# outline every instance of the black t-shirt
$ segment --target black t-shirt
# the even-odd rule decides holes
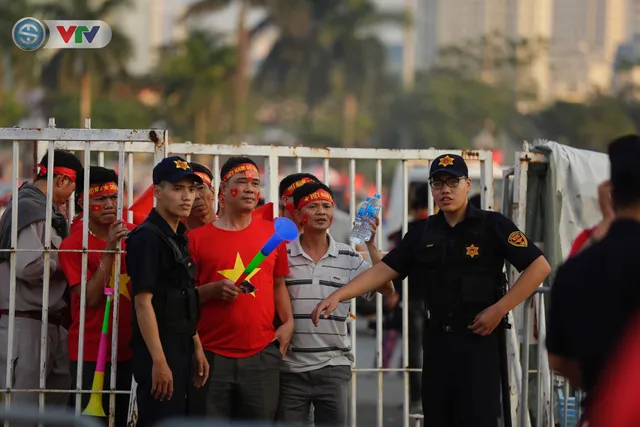
[[[419,270],[413,270],[407,273],[408,279],[408,289],[409,301],[414,301],[418,300],[423,301],[425,297],[425,291],[424,287],[417,285],[412,285],[412,282],[418,282],[423,279],[422,274]],[[408,223],[407,234],[411,233],[415,227],[420,227],[421,231],[423,228],[423,223],[428,219],[424,218],[420,218],[412,221]],[[398,247],[402,241],[402,232],[398,231],[390,237],[395,247]],[[397,278],[394,282],[394,287],[402,298],[402,282],[404,278]],[[401,308],[399,308],[399,309],[401,313]]]
[[[640,223],[632,220],[618,220],[612,224],[608,234],[602,241],[587,248],[564,263],[558,270],[552,287],[547,332],[547,347],[550,354],[558,355],[577,361],[580,367],[584,386],[587,394],[592,391],[613,350],[624,332],[626,325],[640,306],[640,287],[638,283],[640,268],[636,246],[640,238]]]
[[[513,222],[500,213],[491,211],[484,211],[486,217],[485,224],[488,229],[487,235],[491,240],[493,248],[519,271],[523,270],[543,254],[540,249],[534,244],[517,228]],[[449,226],[445,219],[442,211],[426,220],[418,222],[406,234],[399,245],[387,254],[382,261],[399,274],[399,279],[403,279],[413,272],[418,264],[415,253],[421,240],[425,227],[444,227],[448,236],[453,238],[463,230],[467,221],[478,220],[482,215],[480,210],[469,204],[465,215],[465,219],[454,227]],[[409,282],[409,286],[426,286],[427,276],[420,281],[416,280]]]
[[[135,296],[141,292],[148,292],[153,293],[160,277],[172,276],[178,265],[172,248],[155,233],[147,228],[136,229],[134,234],[127,241],[127,247],[126,260],[128,273],[130,278],[133,295],[133,344],[139,343],[141,339],[135,309]],[[156,226],[171,239],[175,241],[179,248],[185,248],[185,257],[188,253],[187,247],[186,226],[180,222],[175,233],[166,221],[153,209],[147,219]]]

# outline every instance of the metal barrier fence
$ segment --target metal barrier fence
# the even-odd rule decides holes
[[[564,378],[551,371],[549,364],[546,343],[546,319],[550,288],[541,284],[537,291],[511,313],[514,325],[509,333],[509,354],[511,370],[511,393],[513,426],[522,427],[545,427],[550,426],[571,427],[576,426],[581,414],[580,404],[584,395],[581,391],[572,389]],[[528,152],[528,143],[524,143],[525,151],[515,153],[514,166],[503,172],[503,210],[521,230],[527,230],[529,171],[530,165],[536,163],[548,163],[548,158],[541,154]],[[508,265],[509,281],[512,285],[518,279],[518,271],[513,267]],[[536,242],[537,246],[544,250],[544,242]]]
[[[375,174],[377,192],[382,193],[382,161],[402,161],[403,205],[402,234],[408,230],[408,162],[414,160],[431,161],[441,154],[452,153],[481,162],[481,204],[484,209],[493,210],[493,165],[491,152],[429,149],[418,150],[359,149],[298,147],[201,145],[186,143],[168,143],[168,131],[158,129],[140,130],[90,129],[90,121],[86,120],[85,129],[55,129],[55,122],[52,118],[47,129],[0,128],[0,141],[13,141],[12,209],[10,293],[7,353],[10,361],[14,352],[14,341],[16,282],[15,259],[21,249],[17,249],[17,195],[19,184],[20,149],[27,143],[44,140],[46,151],[52,155],[54,148],[82,152],[85,166],[92,164],[91,152],[98,152],[97,164],[104,165],[104,153],[118,153],[119,188],[124,188],[125,178],[128,184],[126,196],[128,205],[133,204],[133,187],[134,153],[153,155],[153,164],[170,155],[182,155],[189,161],[193,155],[210,156],[215,188],[219,187],[220,160],[222,156],[245,155],[264,158],[267,202],[274,202],[274,214],[278,214],[278,189],[280,159],[295,158],[297,171],[303,171],[303,159],[322,160],[324,181],[328,182],[330,162],[336,160],[348,161],[350,183],[349,212],[353,222],[356,210],[356,166],[358,161],[376,161]],[[48,191],[44,248],[43,303],[42,315],[39,388],[18,390],[11,388],[14,366],[9,362],[5,375],[7,388],[0,390],[4,394],[6,409],[11,408],[11,396],[15,393],[39,393],[39,413],[45,410],[45,393],[71,393],[76,395],[75,414],[81,414],[81,394],[96,392],[78,387],[73,390],[50,390],[46,388],[46,361],[48,338],[47,320],[48,316],[51,253],[60,252],[51,246],[53,156],[49,155],[47,170]],[[378,386],[376,426],[384,426],[383,403],[384,373],[402,372],[404,376],[403,426],[408,427],[412,419],[419,425],[422,416],[409,416],[409,373],[417,370],[408,368],[408,283],[405,279],[402,286],[403,309],[402,324],[402,369],[382,368],[382,324],[383,312],[382,297],[378,294],[376,302],[376,368],[361,368],[355,365],[351,386],[350,425],[357,426],[357,374],[368,372],[377,373]],[[81,385],[86,311],[87,262],[88,252],[107,252],[88,250],[88,221],[83,221],[82,234],[82,271],[77,383]],[[115,258],[112,342],[111,353],[113,359],[117,361],[120,293],[120,256]],[[115,390],[117,364],[111,364],[111,389],[99,392],[110,394],[109,427],[114,425],[115,395],[120,392]],[[119,193],[117,211],[118,218],[122,218],[125,194]],[[356,339],[356,322],[350,325],[353,352],[357,352]],[[85,168],[83,181],[88,182],[90,168]],[[377,243],[381,248],[383,232],[378,232]],[[432,215],[434,203],[430,195],[429,206]],[[84,189],[84,199],[88,200],[88,184]],[[351,303],[352,313],[356,312],[356,300]],[[130,419],[135,425],[135,409]],[[135,408],[135,399],[131,399],[131,408]],[[38,161],[44,153],[39,150]],[[73,216],[73,203],[69,204]]]

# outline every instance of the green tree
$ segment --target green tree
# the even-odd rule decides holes
[[[625,104],[615,98],[605,97],[599,97],[586,104],[563,102],[557,102],[547,109],[534,116],[533,120],[540,131],[542,137],[564,144],[580,148],[599,151],[606,151],[607,144],[616,137],[628,133],[636,133],[637,129],[627,111]]]
[[[183,43],[165,48],[162,53],[161,65],[156,76],[158,84],[162,86],[166,103],[165,115],[180,114],[174,118],[178,123],[191,119],[195,134],[194,143],[206,143],[208,130],[214,122],[220,120],[225,97],[225,91],[227,84],[232,78],[236,61],[236,52],[232,47],[226,46],[220,38],[202,31],[193,31]]]
[[[443,47],[439,52],[439,64],[441,68],[454,70],[470,78],[481,78],[485,83],[501,85],[511,87],[517,92],[519,100],[536,100],[538,89],[529,74],[530,67],[549,49],[549,41],[542,37],[511,39],[498,32],[494,32],[483,36],[477,39],[470,39],[458,44]]]
[[[198,16],[204,13],[215,13],[229,6],[234,2],[239,4],[239,10],[236,30],[237,34],[236,49],[237,53],[236,58],[234,80],[234,108],[232,132],[237,135],[241,135],[244,131],[246,110],[245,106],[247,95],[247,74],[249,57],[250,37],[251,33],[255,33],[268,25],[270,19],[268,19],[250,32],[247,28],[246,20],[249,9],[253,7],[265,7],[270,2],[267,0],[198,0],[189,7],[183,19]]]
[[[67,93],[73,92],[80,81],[80,127],[84,126],[84,118],[91,116],[92,96],[93,84],[103,84],[126,76],[126,63],[132,53],[132,46],[130,40],[115,26],[111,24],[112,38],[109,44],[101,49],[61,49],[55,52],[44,68],[45,82],[50,89]],[[98,3],[85,0],[59,0],[37,7],[41,12],[52,19],[67,20],[100,20],[108,22],[113,13],[131,4],[131,0],[106,0]]]
[[[406,93],[399,90],[380,105],[377,116],[379,123],[378,142],[379,146],[406,148],[451,148],[468,149],[472,148],[472,140],[484,126],[487,120],[491,120],[495,125],[497,131],[513,136],[518,135],[526,129],[526,122],[516,111],[514,93],[509,88],[488,85],[480,81],[455,74],[450,70],[432,72],[417,78],[414,90]]]
[[[353,146],[356,140],[360,106],[364,102],[365,106],[374,104],[375,88],[382,79],[385,67],[385,49],[373,30],[382,23],[401,25],[407,21],[404,13],[380,12],[370,0],[326,0],[321,2],[297,2],[287,9],[273,14],[282,33],[261,68],[255,82],[267,94],[284,96],[303,95],[308,105],[306,128],[313,129],[314,115],[322,102],[330,101],[337,96],[342,99],[342,142],[344,146]]]
[[[5,94],[11,94],[15,89],[20,88],[32,87],[36,84],[38,79],[41,65],[36,52],[31,52],[23,51],[10,41],[9,37],[16,22],[22,18],[32,15],[31,9],[27,3],[22,1],[3,1],[0,7],[0,33],[5,34],[5,42],[0,45],[0,107],[4,101]],[[9,99],[9,103],[14,102]]]
[[[100,95],[95,98],[94,107],[92,113],[92,126],[96,128],[115,128],[128,129],[143,128],[149,126],[153,119],[153,111],[148,108],[132,97],[110,96]],[[52,96],[51,101],[51,113],[54,118],[55,116],[58,127],[73,127],[77,120],[79,113],[79,102],[80,96],[79,92],[69,94],[57,94]]]

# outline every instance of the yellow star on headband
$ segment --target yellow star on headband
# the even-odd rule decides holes
[[[176,169],[181,168],[179,169],[189,170],[190,168],[187,162],[185,161],[184,161],[177,160],[173,162],[176,164]]]
[[[234,282],[238,279],[245,269],[242,259],[238,252],[233,269],[222,270],[218,271],[222,276]],[[257,266],[252,272],[252,273],[247,276],[245,280],[251,283],[250,279],[261,270]],[[255,298],[255,291],[250,294]]]
[[[454,164],[454,159],[451,157],[447,155],[439,160],[439,165],[446,167]]]

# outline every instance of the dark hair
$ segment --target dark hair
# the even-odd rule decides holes
[[[294,206],[298,207],[297,206],[299,202],[302,198],[319,190],[324,190],[328,192],[333,198],[333,193],[331,189],[323,183],[319,182],[309,182],[296,189],[293,194]]]
[[[636,135],[627,135],[616,139],[609,144],[608,151],[611,167],[612,199],[615,208],[623,208],[633,206],[640,203],[640,171],[636,163],[637,159],[640,155],[640,136]]]
[[[421,209],[428,208],[428,202],[429,198],[430,188],[428,183],[421,183],[415,188],[411,205],[412,209]]]
[[[294,173],[296,174],[291,174],[282,179],[279,185],[279,197],[282,198],[283,194],[289,186],[298,181],[304,178],[308,178],[316,182],[321,182],[318,178],[312,174],[308,173]]]
[[[198,172],[199,173],[203,173],[209,177],[212,182],[213,180],[213,175],[210,169],[203,165],[198,163],[190,163],[190,165],[194,173]]]
[[[240,156],[236,157],[232,157],[227,160],[222,167],[220,171],[220,175],[221,181],[225,175],[232,169],[237,166],[241,164],[248,163],[254,165],[258,168],[256,163],[251,159],[247,157]]]
[[[54,167],[63,167],[71,169],[76,172],[76,179],[83,174],[83,166],[79,159],[72,153],[65,151],[56,149],[54,152],[54,159],[53,161]],[[36,181],[46,180],[48,174],[38,170]],[[45,167],[48,167],[48,151],[42,158],[39,164]],[[54,173],[54,177],[60,175]]]
[[[469,203],[478,209],[481,209],[481,195],[479,194],[477,194],[469,198]]]
[[[112,182],[118,183],[118,174],[113,170],[98,166],[90,166],[89,175],[89,186],[90,186]],[[76,205],[76,209],[78,212],[82,212],[82,207],[77,203],[84,196],[84,174],[80,174],[76,181],[75,197]]]

